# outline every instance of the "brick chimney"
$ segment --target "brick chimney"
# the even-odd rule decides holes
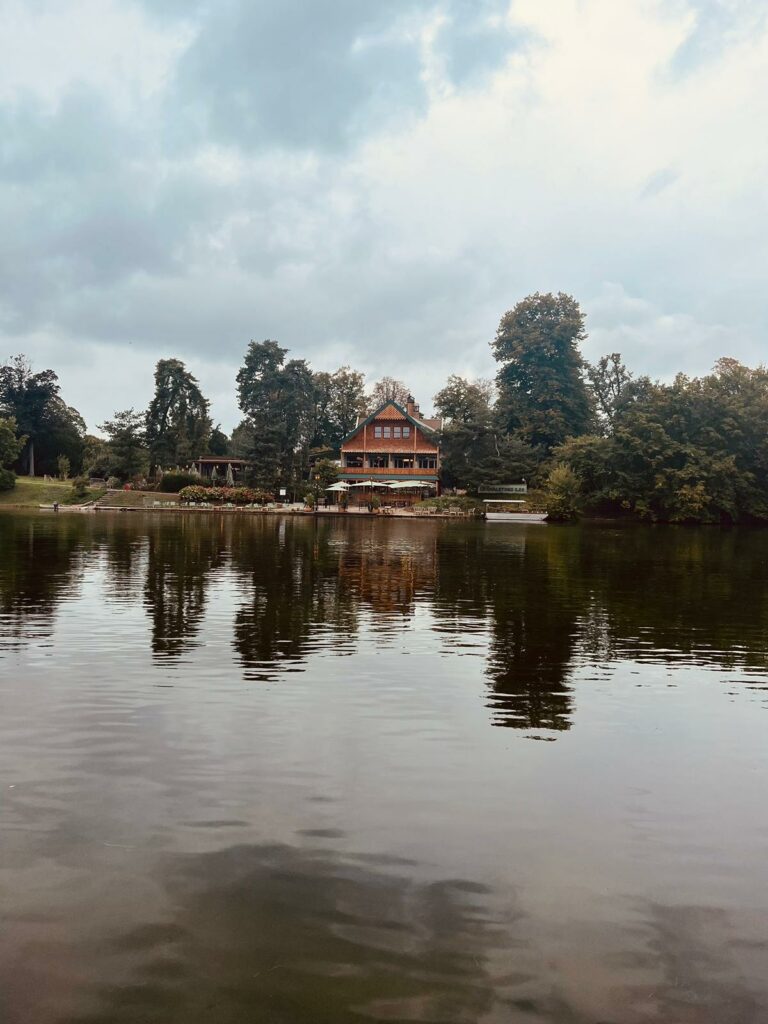
[[[409,394],[406,403],[406,410],[409,415],[417,419],[421,419],[421,416],[418,404],[414,400],[413,396]]]

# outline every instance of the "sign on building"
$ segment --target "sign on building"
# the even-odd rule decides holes
[[[479,487],[479,494],[516,494],[527,493],[527,483],[524,482],[516,484],[496,485],[493,486],[487,485]]]

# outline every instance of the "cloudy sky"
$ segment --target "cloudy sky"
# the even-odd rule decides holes
[[[753,363],[766,359],[768,250],[768,4],[761,0],[140,0],[0,0],[0,357],[26,351],[37,367],[58,370],[66,397],[93,425],[117,409],[149,403],[154,362],[165,355],[183,357],[197,375],[225,429],[237,422],[233,378],[249,339],[274,338],[321,370],[349,362],[373,379],[387,373],[405,378],[425,406],[450,372],[489,376],[495,371],[488,347],[502,313],[530,291],[563,290],[575,294],[588,315],[587,357],[619,349],[634,370],[657,375],[706,372],[722,353]]]

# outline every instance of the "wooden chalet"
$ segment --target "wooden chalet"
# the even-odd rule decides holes
[[[398,504],[410,504],[427,494],[439,494],[440,453],[438,439],[441,421],[424,417],[410,395],[404,407],[393,401],[385,403],[364,419],[342,439],[340,450],[340,480],[352,483],[369,480],[385,482],[401,482],[414,481],[414,490],[402,489],[397,492]],[[426,481],[434,486],[428,488],[419,488],[416,481]],[[365,500],[361,493],[358,500]]]

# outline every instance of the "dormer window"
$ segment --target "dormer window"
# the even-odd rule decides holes
[[[409,438],[410,436],[410,426],[403,426],[402,429],[402,437],[405,438]]]
[[[384,426],[383,429],[383,437],[386,438],[390,438],[391,436],[391,427],[389,426]]]
[[[374,426],[374,437],[377,438],[381,438],[382,436],[382,427],[380,426]]]

